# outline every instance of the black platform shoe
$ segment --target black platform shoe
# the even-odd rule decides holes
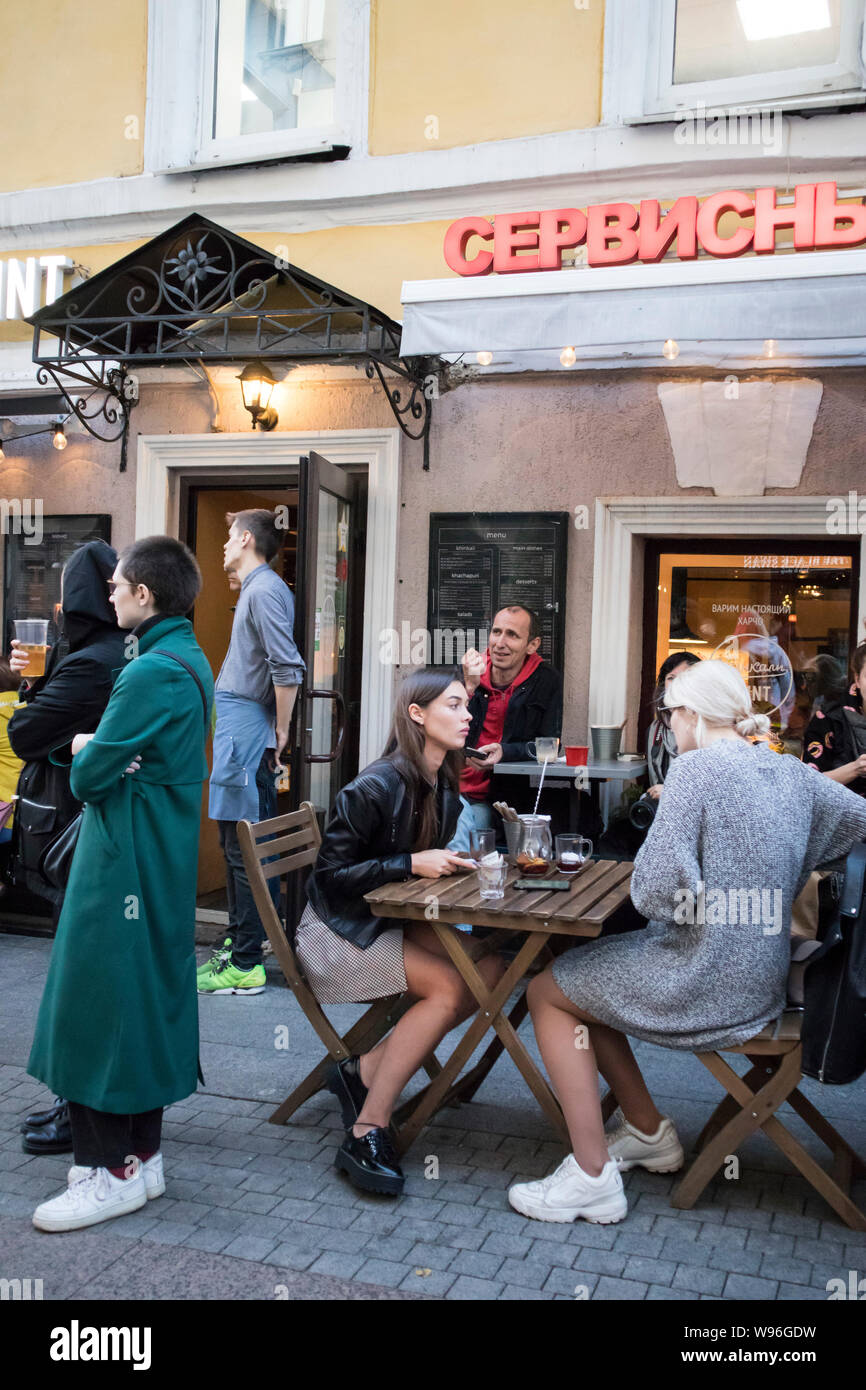
[[[71,1152],[73,1148],[71,1127],[65,1105],[62,1115],[57,1119],[35,1128],[26,1130],[22,1138],[22,1149],[26,1154],[54,1154]]]
[[[368,1090],[361,1079],[359,1058],[356,1054],[341,1062],[335,1063],[329,1072],[326,1087],[337,1098],[341,1108],[343,1126],[349,1130],[356,1122],[366,1101]]]
[[[344,1172],[355,1187],[361,1190],[398,1196],[403,1192],[404,1180],[388,1129],[374,1127],[358,1139],[349,1128],[345,1141],[336,1154],[335,1166]]]
[[[59,1097],[51,1108],[41,1111],[32,1113],[26,1116],[19,1126],[20,1133],[24,1133],[28,1130],[42,1127],[47,1124],[67,1116],[67,1104],[65,1100]]]

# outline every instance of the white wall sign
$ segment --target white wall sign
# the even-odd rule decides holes
[[[32,256],[22,260],[13,258],[0,262],[0,320],[23,320],[34,314],[42,305],[54,302],[63,293],[63,277],[73,269],[73,261],[63,254],[47,254],[38,257]]]

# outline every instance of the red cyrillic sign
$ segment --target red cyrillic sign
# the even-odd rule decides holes
[[[775,188],[757,188],[753,196],[733,189],[699,200],[694,196],[680,196],[664,216],[656,199],[641,200],[639,206],[620,202],[589,206],[585,212],[572,208],[496,215],[492,223],[480,216],[461,218],[449,227],[444,242],[445,259],[450,269],[463,276],[561,269],[563,250],[585,244],[589,266],[658,262],[671,249],[681,261],[695,259],[701,249],[714,257],[734,257],[751,250],[761,255],[774,253],[778,228],[792,229],[795,251],[860,245],[866,241],[866,207],[859,203],[839,204],[835,182],[796,185],[793,203],[778,204]],[[727,214],[728,222],[723,235],[718,224]],[[475,236],[485,245],[469,246]]]

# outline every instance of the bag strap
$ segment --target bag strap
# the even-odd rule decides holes
[[[203,706],[205,729],[207,732],[208,720],[207,701],[204,689],[200,679],[190,664],[177,654],[166,649],[154,649],[154,654],[158,654],[165,655],[176,661],[188,671],[195,681],[199,691]]]
[[[860,912],[866,873],[866,843],[861,842],[854,846],[847,857],[844,880],[839,903],[839,913],[845,917],[856,918]]]

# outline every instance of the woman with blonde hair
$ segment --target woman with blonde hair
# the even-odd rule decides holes
[[[630,891],[635,908],[650,920],[642,932],[592,941],[560,957],[530,984],[528,997],[539,1048],[565,1116],[573,1149],[549,1178],[512,1186],[508,1201],[523,1215],[549,1221],[617,1222],[628,1214],[621,1173],[634,1166],[666,1173],[682,1167],[683,1151],[672,1122],[656,1109],[625,1035],[667,1047],[698,1052],[744,1043],[784,1011],[788,965],[791,904],[817,865],[838,860],[866,835],[864,800],[798,761],[748,739],[767,730],[767,716],[752,713],[749,691],[734,666],[711,658],[687,669],[672,682],[665,697],[679,751],[664,784],[656,817],[636,858]],[[608,1135],[604,1133],[598,1094],[599,1071],[616,1095],[621,1111]]]

